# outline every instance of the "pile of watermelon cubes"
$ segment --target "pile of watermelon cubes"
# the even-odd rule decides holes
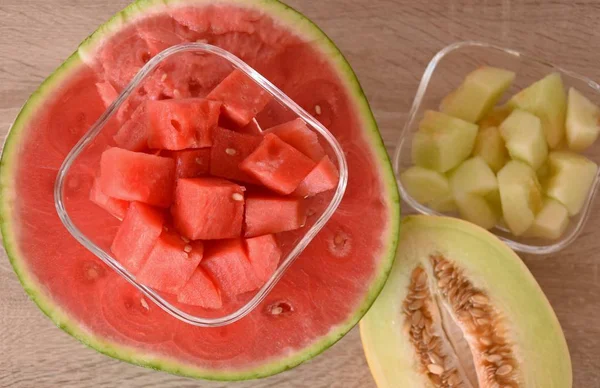
[[[99,172],[90,194],[90,199],[122,221],[111,247],[112,254],[141,283],[161,292],[176,295],[178,302],[210,309],[222,308],[225,296],[231,298],[260,288],[273,274],[283,256],[275,234],[302,228],[306,220],[304,201],[309,197],[336,188],[338,180],[338,171],[323,149],[316,134],[299,118],[262,131],[254,118],[269,103],[271,96],[242,72],[235,70],[204,98],[193,98],[144,101],[119,129],[114,139],[117,146],[102,152]]]

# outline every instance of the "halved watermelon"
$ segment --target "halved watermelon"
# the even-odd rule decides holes
[[[5,144],[0,171],[2,238],[15,271],[32,299],[61,328],[98,351],[128,362],[189,376],[225,380],[256,378],[274,374],[298,365],[332,345],[358,322],[381,290],[395,257],[399,224],[399,200],[394,176],[376,125],[356,77],[339,51],[318,27],[298,13],[276,0],[247,1],[243,0],[141,0],[127,7],[94,33],[30,98],[15,122]],[[336,213],[292,266],[260,306],[242,320],[222,328],[211,329],[185,325],[142,298],[138,291],[106,266],[92,277],[85,272],[89,265],[102,266],[100,261],[71,237],[54,211],[53,190],[56,172],[69,150],[106,109],[95,84],[107,81],[120,91],[158,46],[171,45],[184,40],[202,39],[233,52],[258,70],[311,113],[319,105],[319,118],[339,140],[348,158],[349,180],[346,194]],[[119,221],[87,199],[94,178],[84,161],[76,171],[81,178],[70,182],[67,193],[74,216],[84,232],[110,243]],[[265,111],[257,119],[265,129],[285,121]],[[310,200],[313,212],[317,212],[327,205],[327,198],[318,196]],[[284,253],[292,244],[283,240],[281,247]]]

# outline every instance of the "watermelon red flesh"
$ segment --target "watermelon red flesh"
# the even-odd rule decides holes
[[[207,246],[201,266],[214,278],[220,289],[223,293],[229,296],[234,297],[239,294],[254,290],[260,287],[261,283],[254,271],[249,259],[243,240],[240,238],[231,239],[214,242]]]
[[[211,151],[208,147],[203,149],[198,149],[175,151],[165,151],[160,154],[170,157],[175,160],[176,166],[176,176],[179,178],[193,178],[209,174],[210,158]]]
[[[135,110],[130,118],[122,125],[114,136],[114,140],[118,147],[133,151],[146,151],[148,148],[148,142],[149,122],[147,117],[146,104],[145,103],[139,105]]]
[[[300,183],[309,173],[314,168],[315,164],[307,157],[293,147],[279,139],[276,135],[270,134],[266,134],[261,143],[256,150],[240,163],[240,170],[248,174],[270,189],[281,194],[289,194],[295,190]]]
[[[126,213],[130,202],[110,197],[103,193],[99,185],[98,179],[95,179],[92,187],[90,193],[90,200],[120,220],[124,218]]]
[[[208,94],[207,98],[222,102],[223,113],[230,119],[238,125],[242,127],[247,125],[267,104],[271,99],[271,95],[251,79],[239,70],[236,69],[229,75],[212,91]]]
[[[224,239],[237,237],[241,235],[242,224],[244,209],[244,187],[220,178],[206,177],[207,178],[177,179],[174,204],[171,210],[174,224],[181,234],[190,239],[195,240]]]
[[[176,294],[180,291],[191,276],[203,257],[203,245],[201,241],[187,242],[183,240],[180,235],[171,231],[163,231],[151,251],[137,275],[136,280],[143,284],[160,291],[172,294]]]
[[[304,179],[297,187],[293,194],[297,196],[304,197],[313,196],[320,193],[333,189],[337,186],[339,179],[339,174],[337,168],[331,161],[328,156],[325,156]]]
[[[258,181],[246,173],[240,170],[239,166],[241,162],[255,150],[261,142],[261,137],[244,134],[221,128],[217,128],[213,133],[213,145],[211,148],[211,159],[210,174],[212,175],[243,182],[254,183]]]
[[[134,152],[114,147],[103,152],[100,163],[100,186],[103,192],[111,197],[131,201],[138,201],[161,207],[169,207],[173,198],[173,184],[175,180],[175,164],[172,159],[138,152]]]
[[[304,226],[306,222],[306,208],[303,199],[299,198],[270,195],[251,195],[246,199],[245,218],[245,237],[253,237],[267,234],[278,233],[298,229]]]
[[[133,201],[129,207],[129,209],[111,245],[111,251],[115,258],[132,274],[136,274],[144,264],[153,248],[163,229],[164,217],[159,211],[147,205]]]
[[[154,149],[181,150],[189,148],[203,148],[212,146],[212,132],[217,125],[221,104],[214,101],[195,98],[191,99],[151,101],[146,103],[150,123],[149,127],[148,146]]]
[[[316,162],[320,161],[325,155],[325,151],[320,143],[317,135],[314,131],[310,130],[302,119],[298,118],[265,130],[265,133],[272,133],[278,136],[282,140],[298,150]]]
[[[213,280],[203,268],[198,267],[194,272],[183,288],[177,295],[177,301],[184,304],[197,306],[212,309],[218,309],[222,307],[222,301],[220,293]]]
[[[245,240],[249,260],[259,281],[266,282],[272,275],[277,267],[281,257],[281,251],[273,234],[258,236],[260,237],[249,238]]]
[[[395,253],[398,227],[398,197],[393,175],[367,104],[348,65],[320,31],[300,16],[275,1],[262,4],[244,2],[242,6],[200,1],[157,6],[144,20],[172,19],[198,33],[198,37],[233,52],[267,77],[313,115],[317,104],[321,108],[318,118],[339,140],[348,160],[349,174],[348,188],[337,212],[262,303],[245,319],[221,328],[209,329],[183,324],[161,310],[74,240],[62,225],[55,211],[52,193],[57,171],[68,152],[105,109],[95,85],[109,78],[124,86],[141,63],[122,58],[142,41],[134,25],[119,26],[126,14],[113,19],[110,29],[118,31],[109,37],[97,32],[82,51],[90,65],[83,65],[77,54],[49,80],[28,103],[13,126],[2,157],[1,179],[2,229],[5,245],[14,268],[34,300],[60,326],[89,345],[114,357],[144,365],[192,376],[223,379],[251,378],[273,374],[297,365],[332,344],[356,323],[381,289]],[[91,172],[87,190],[70,189],[67,205],[74,222],[95,241],[110,244],[120,222],[87,199],[94,176]],[[283,118],[263,110],[258,120],[265,128],[284,122]],[[135,20],[140,7],[155,7],[151,1],[133,6],[126,11],[128,20]],[[286,251],[299,236],[289,232],[281,249]],[[318,196],[312,199],[316,211],[326,206]],[[274,307],[282,307],[283,314],[272,315]],[[101,51],[94,46],[100,39],[104,42]],[[160,37],[168,27],[154,32]],[[311,215],[308,225],[316,218]]]

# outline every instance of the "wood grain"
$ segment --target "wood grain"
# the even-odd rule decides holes
[[[556,0],[549,1],[455,0],[434,0],[423,2],[392,0],[289,0],[290,4],[318,23],[336,42],[355,69],[371,103],[388,147],[392,148],[410,105],[425,65],[436,51],[453,41],[474,39],[487,41],[526,51],[598,80],[600,76],[600,28],[597,21],[600,17],[600,2]],[[27,298],[9,264],[3,251],[0,260],[0,387],[225,387],[224,383],[198,382],[133,366],[110,359],[87,348],[56,328]],[[3,137],[23,102],[44,78],[58,66],[94,28],[127,4],[122,0],[1,0],[0,6],[0,132]],[[600,283],[598,251],[600,247],[600,204],[596,204],[591,221],[578,241],[562,253],[543,258],[523,257],[540,283],[555,309],[567,336],[575,370],[575,387],[600,387]],[[318,358],[291,371],[267,379],[236,384],[240,387],[374,387],[361,350],[358,334],[355,330],[338,344]]]

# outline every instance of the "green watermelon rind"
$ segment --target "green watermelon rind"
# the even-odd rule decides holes
[[[349,90],[353,93],[354,101],[361,114],[364,127],[369,129],[368,140],[379,159],[379,173],[387,192],[385,197],[392,212],[397,211],[389,219],[388,235],[384,245],[388,249],[382,256],[379,270],[373,280],[369,291],[353,316],[342,324],[332,328],[331,332],[310,346],[300,350],[293,355],[264,364],[240,370],[217,370],[205,369],[156,355],[144,354],[128,346],[115,344],[99,338],[71,319],[44,291],[32,276],[26,265],[19,257],[17,238],[19,225],[11,225],[14,194],[11,186],[15,169],[11,168],[19,153],[19,143],[24,128],[36,110],[62,81],[83,63],[82,58],[91,53],[111,34],[119,31],[126,23],[154,12],[159,12],[166,7],[209,3],[214,4],[215,0],[138,0],[114,16],[85,40],[80,46],[54,73],[50,75],[30,97],[18,115],[6,139],[0,163],[0,195],[2,202],[0,208],[0,225],[4,244],[9,260],[23,287],[29,296],[46,315],[60,328],[86,345],[105,355],[134,364],[183,376],[215,380],[242,380],[269,376],[292,368],[312,358],[332,346],[354,327],[370,307],[382,289],[388,277],[395,257],[400,223],[400,200],[391,164],[366,97],[350,65],[328,36],[308,19],[292,8],[276,0],[263,0],[250,4],[244,0],[227,0],[222,3],[235,3],[245,7],[258,8],[290,26],[298,33],[306,34],[315,42],[319,42],[319,47],[335,66]]]

